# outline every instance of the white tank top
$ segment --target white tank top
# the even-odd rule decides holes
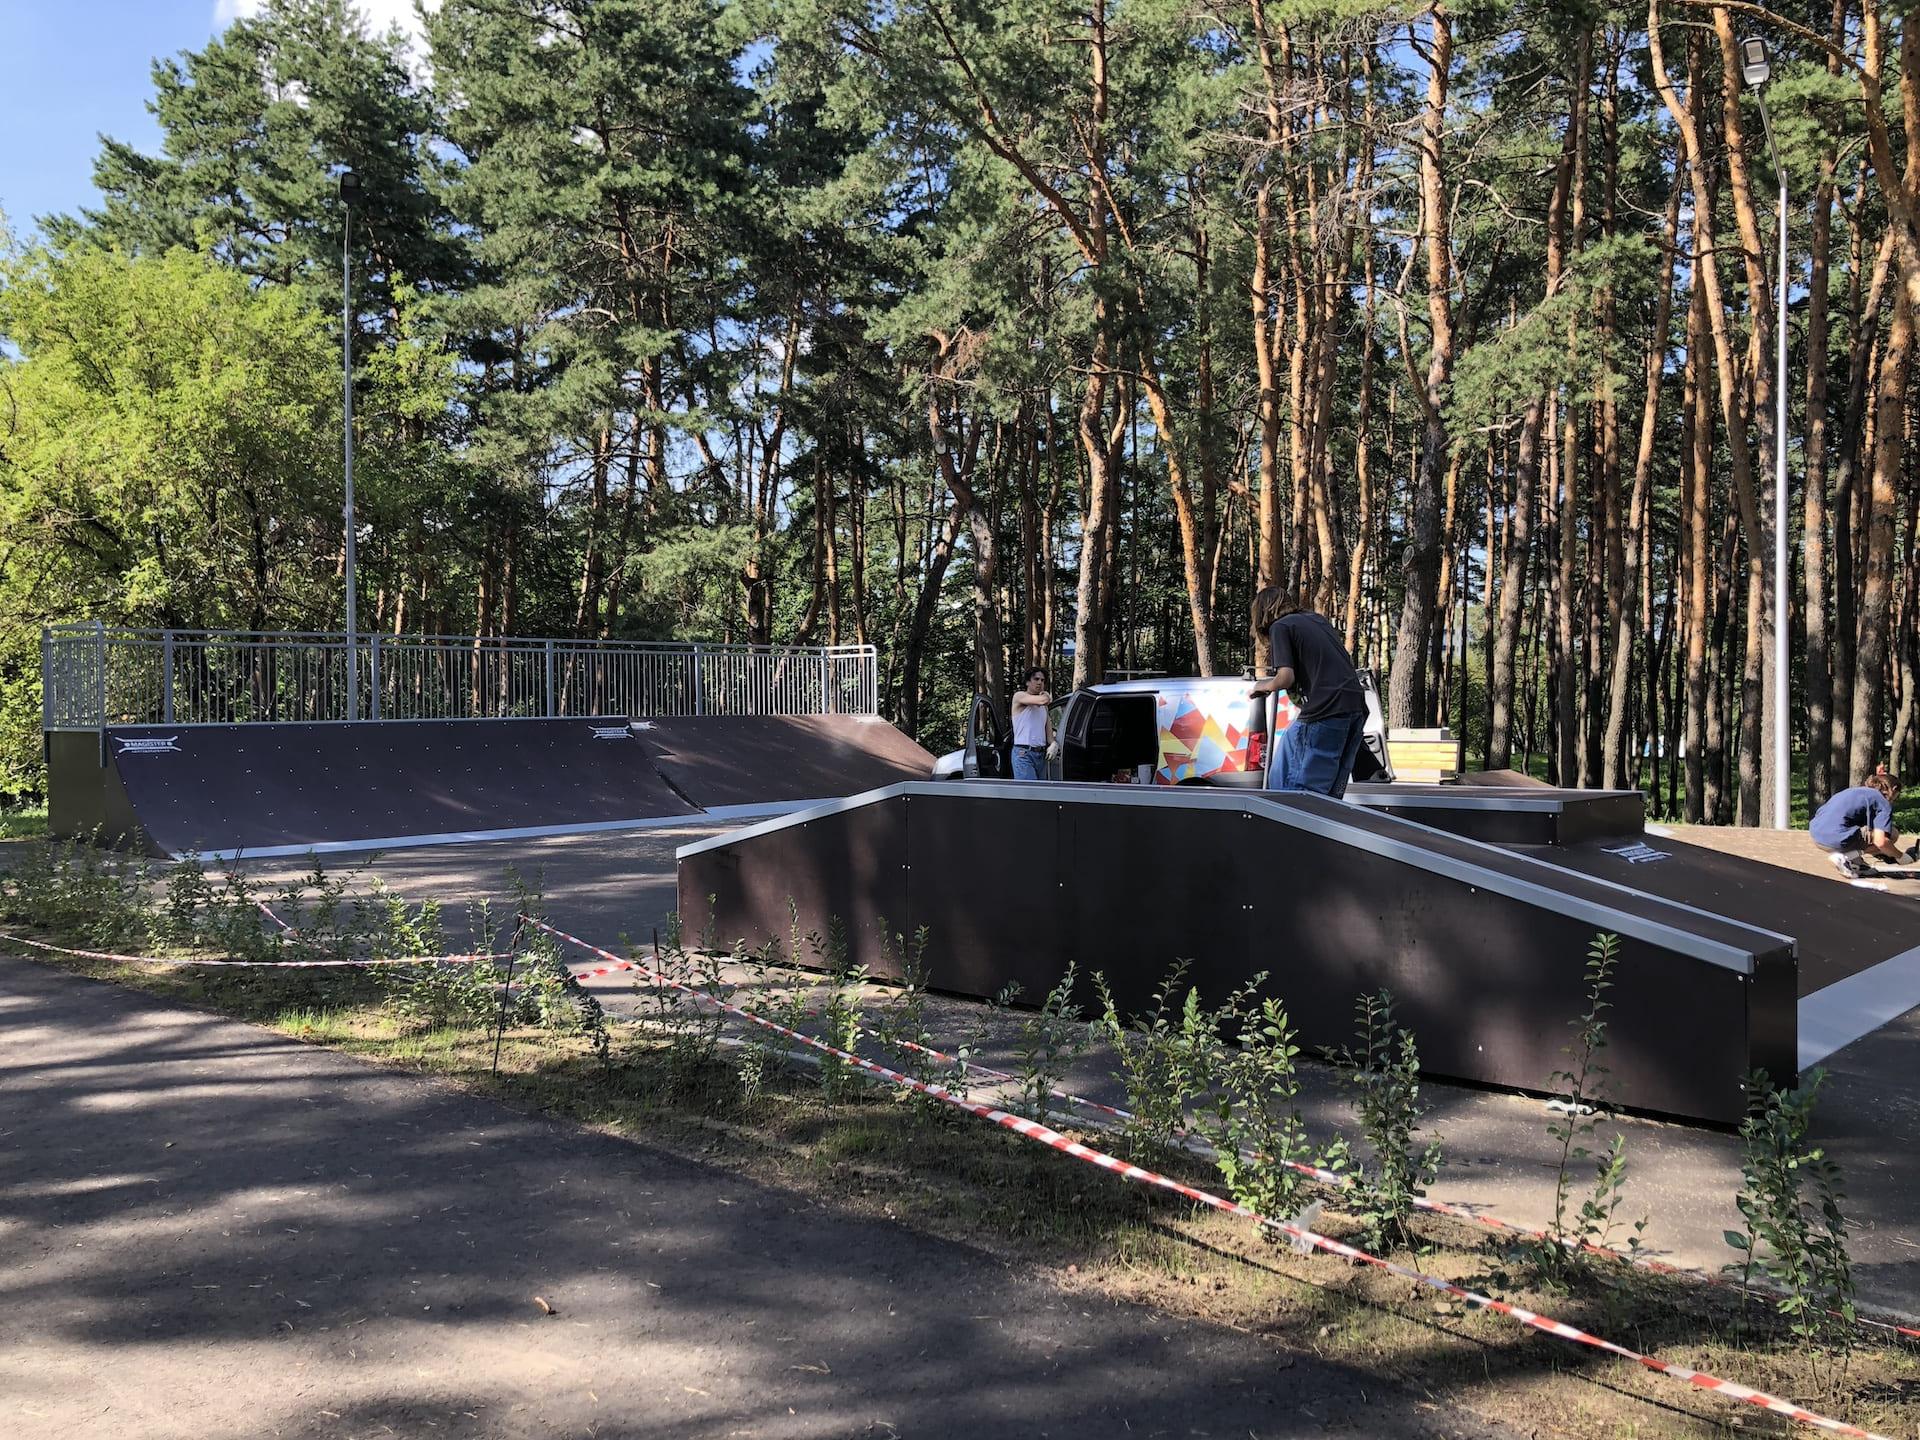
[[[1022,746],[1044,747],[1047,743],[1046,728],[1047,708],[1037,705],[1015,707],[1012,722],[1014,744]]]

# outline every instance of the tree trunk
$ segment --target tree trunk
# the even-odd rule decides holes
[[[1886,672],[1889,655],[1889,623],[1897,504],[1905,435],[1904,420],[1913,334],[1913,310],[1906,285],[1895,288],[1893,317],[1880,363],[1874,457],[1866,508],[1866,556],[1853,681],[1849,784],[1861,784],[1881,760]]]
[[[1820,153],[1809,246],[1809,280],[1807,302],[1805,454],[1803,537],[1806,714],[1809,739],[1807,747],[1807,797],[1811,809],[1832,793],[1831,737],[1833,720],[1833,681],[1828,636],[1828,594],[1826,557],[1829,304],[1829,272],[1837,151],[1829,141]],[[1837,48],[1845,39],[1848,0],[1834,0],[1829,36]],[[1828,57],[1828,75],[1838,78],[1840,71],[1837,55]]]
[[[1444,174],[1443,146],[1452,53],[1451,22],[1443,3],[1430,6],[1429,77],[1421,129],[1420,186],[1422,225],[1425,241],[1431,352],[1422,399],[1424,412],[1419,470],[1410,504],[1409,531],[1402,562],[1405,590],[1389,684],[1389,725],[1413,726],[1426,707],[1426,644],[1433,625],[1439,555],[1440,488],[1450,446],[1443,406],[1451,383],[1453,355],[1449,213]]]
[[[956,503],[948,507],[942,524],[935,534],[903,648],[900,712],[900,726],[908,735],[917,739],[921,704],[920,676],[924,651],[944,579],[963,519],[961,507]]]
[[[1708,600],[1711,504],[1710,485],[1714,435],[1713,412],[1704,375],[1708,329],[1703,278],[1695,265],[1691,285],[1685,382],[1690,420],[1690,449],[1683,459],[1683,511],[1687,541],[1685,772],[1685,817],[1689,824],[1704,823],[1707,815],[1705,755],[1708,682],[1706,651],[1709,627]]]
[[[1649,0],[1649,59],[1657,88],[1677,128],[1695,199],[1696,256],[1704,281],[1718,392],[1725,421],[1732,489],[1747,554],[1749,599],[1740,736],[1741,820],[1749,825],[1759,822],[1761,713],[1768,636],[1765,617],[1767,540],[1757,504],[1746,420],[1750,391],[1744,386],[1718,271],[1712,205],[1698,202],[1714,195],[1699,125],[1701,94],[1699,47],[1690,47],[1689,105],[1681,105],[1665,68],[1659,30],[1659,0]]]
[[[1626,723],[1626,703],[1630,687],[1634,640],[1629,623],[1640,592],[1643,550],[1649,525],[1648,500],[1658,428],[1659,402],[1667,352],[1672,293],[1676,265],[1680,191],[1677,185],[1669,199],[1662,230],[1665,252],[1645,375],[1645,391],[1629,508],[1620,597],[1615,608],[1612,663],[1609,681],[1602,785],[1609,789],[1620,788]]]
[[[1511,733],[1514,711],[1515,663],[1525,611],[1524,588],[1532,550],[1533,516],[1538,494],[1541,465],[1541,441],[1547,413],[1547,396],[1532,396],[1523,412],[1516,464],[1515,492],[1501,579],[1499,612],[1490,678],[1492,716],[1487,765],[1494,769],[1507,768],[1511,757]],[[1560,291],[1569,243],[1568,213],[1575,172],[1575,109],[1581,105],[1578,91],[1570,100],[1569,119],[1557,166],[1547,214],[1547,262],[1545,294],[1549,299]]]

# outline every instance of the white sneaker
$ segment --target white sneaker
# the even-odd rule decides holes
[[[1866,874],[1866,867],[1858,856],[1852,853],[1835,851],[1830,853],[1830,858],[1835,867],[1841,874],[1849,879],[1860,879]]]

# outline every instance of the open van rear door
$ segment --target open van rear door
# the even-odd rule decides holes
[[[1392,783],[1395,779],[1387,743],[1387,729],[1374,675],[1369,668],[1359,668],[1357,673],[1365,698],[1367,714],[1361,749],[1355,763],[1352,779],[1363,782]]]
[[[1160,740],[1156,698],[1152,692],[1105,694],[1082,690],[1069,700],[1062,724],[1061,779],[1071,782],[1110,782],[1118,771],[1160,764]]]

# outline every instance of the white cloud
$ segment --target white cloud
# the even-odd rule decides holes
[[[404,31],[412,47],[417,47],[424,37],[413,0],[352,0],[353,5],[373,33],[380,34],[396,24]],[[237,19],[258,14],[263,7],[263,0],[214,0],[213,23],[216,30],[224,29]],[[437,8],[437,0],[427,8]]]
[[[370,33],[381,36],[394,26],[399,27],[406,38],[405,59],[416,81],[425,81],[428,69],[424,31],[413,0],[350,0],[353,9],[357,11]],[[215,31],[221,31],[238,19],[257,15],[264,7],[264,0],[213,0],[213,24]],[[426,9],[436,11],[440,0],[427,0]]]

